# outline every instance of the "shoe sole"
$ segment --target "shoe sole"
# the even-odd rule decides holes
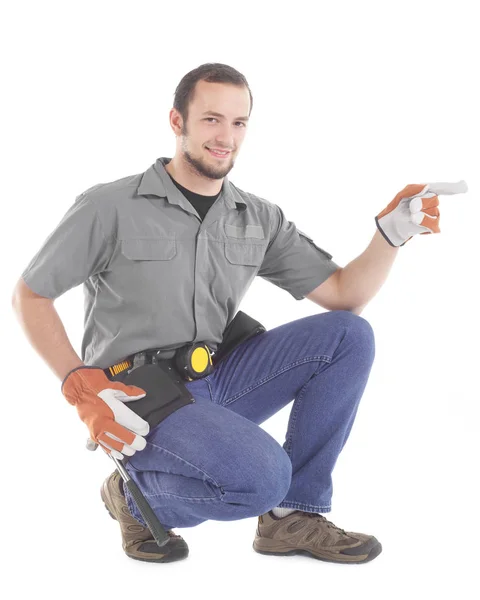
[[[162,556],[158,558],[147,558],[141,557],[131,554],[124,550],[125,554],[130,558],[144,562],[164,563],[177,561],[188,557],[189,552],[188,548],[180,548],[171,550],[169,553]],[[101,498],[104,505],[107,511],[111,518],[118,522],[118,520],[108,507],[107,502],[105,495],[104,485],[102,485],[101,490]]]
[[[365,558],[358,560],[357,557],[350,555],[350,556],[327,553],[323,553],[315,552],[304,549],[293,548],[290,546],[283,546],[276,541],[264,538],[260,542],[255,540],[252,545],[253,549],[258,553],[265,555],[285,556],[298,555],[304,555],[326,562],[330,562],[340,564],[359,564],[369,562],[378,556],[382,551],[382,546],[380,542],[371,548],[368,554]]]

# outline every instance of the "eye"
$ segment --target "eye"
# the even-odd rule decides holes
[[[217,121],[217,119],[213,117],[208,117],[203,120],[210,121]],[[237,125],[241,125],[242,127],[246,127],[246,123],[245,123],[241,121],[237,121],[236,123]]]

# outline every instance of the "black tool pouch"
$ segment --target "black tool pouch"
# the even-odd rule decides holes
[[[218,347],[216,352],[212,357],[212,363],[215,366],[230,354],[238,345],[259,334],[266,332],[266,328],[257,321],[242,311],[238,311],[234,318],[227,327],[224,332],[222,341]]]
[[[195,402],[192,395],[182,382],[179,376],[172,370],[168,370],[168,361],[165,361],[165,365],[161,363],[157,364],[147,364],[137,367],[127,374],[123,373],[114,377],[112,381],[120,381],[126,385],[135,385],[145,390],[146,394],[144,398],[126,403],[127,407],[149,423],[151,432],[155,426],[181,407]]]

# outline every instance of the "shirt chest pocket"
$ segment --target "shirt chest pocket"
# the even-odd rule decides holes
[[[177,252],[176,243],[176,239],[165,239],[153,238],[133,239],[122,239],[121,250],[123,255],[130,260],[137,261],[168,261],[173,259]]]
[[[225,232],[226,236],[225,243],[225,256],[228,262],[234,265],[257,266],[261,266],[265,253],[268,240],[265,239],[262,225],[246,225],[238,226],[225,224]]]

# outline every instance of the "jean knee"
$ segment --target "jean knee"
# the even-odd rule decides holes
[[[281,502],[287,494],[291,484],[292,474],[292,466],[290,458],[284,449],[279,444],[275,452],[265,464],[265,468],[258,472],[255,484],[257,492],[255,498],[254,514],[263,514]]]
[[[375,354],[375,336],[373,328],[369,321],[363,317],[346,310],[335,310],[325,314],[331,315],[330,318],[336,320],[340,325],[346,329],[346,333],[351,339],[362,353],[373,361]]]

